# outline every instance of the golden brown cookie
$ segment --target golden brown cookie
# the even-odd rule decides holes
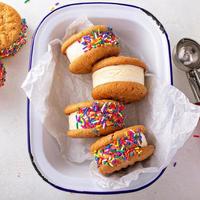
[[[107,135],[110,133],[112,133],[118,130],[119,130],[125,126],[119,126],[117,127],[113,126],[109,126],[105,128],[101,128],[101,127],[97,129],[97,128],[78,129],[76,130],[68,130],[67,133],[68,136],[74,138],[90,138],[102,136]]]
[[[93,98],[97,100],[104,99],[111,99],[121,101],[125,103],[128,103],[140,100],[146,95],[147,91],[144,81],[144,73],[146,69],[146,64],[136,58],[121,56],[116,57],[112,57],[104,59],[95,64],[93,68],[93,76],[92,74],[93,82],[93,87],[92,94]]]
[[[123,128],[124,126],[124,106],[123,104],[116,101],[110,100],[102,100],[98,101],[88,101],[70,105],[65,108],[65,111],[64,109],[65,114],[69,116],[69,130],[67,131],[67,135],[71,137],[78,138],[82,138],[95,137],[103,135],[106,135],[115,131]]]
[[[72,44],[76,41],[80,39],[82,37],[89,34],[94,31],[98,30],[104,32],[108,30],[108,27],[107,27],[103,25],[94,25],[96,26],[91,26],[83,30],[78,33],[73,35],[68,39],[65,41],[61,47],[61,51],[64,55],[66,50],[71,44]]]
[[[127,131],[131,129],[132,130],[135,132],[137,132],[139,129],[144,135],[146,131],[146,128],[142,125],[136,125],[134,126],[133,126],[126,128],[123,129],[115,132],[106,136],[102,137],[96,141],[96,142],[92,144],[90,149],[91,153],[94,153],[99,149],[111,143],[115,140],[117,140],[117,138],[120,138],[126,136]]]
[[[89,100],[91,101],[80,102],[75,104],[71,104],[66,107],[64,111],[66,115],[68,115],[74,112],[79,110],[81,108],[88,107],[92,106],[94,102],[94,100]],[[107,102],[111,102],[115,103],[117,101],[111,100],[99,100],[95,101],[96,102],[101,106],[105,103]]]
[[[137,154],[129,159],[124,161],[119,161],[119,164],[118,165],[113,167],[106,165],[101,165],[99,168],[99,172],[104,175],[107,175],[113,173],[129,166],[133,165],[137,162],[142,161],[146,159],[152,155],[154,151],[154,147],[153,145],[149,145],[145,147],[142,147],[141,150],[142,151],[141,155]]]
[[[67,56],[70,62],[69,69],[72,73],[78,74],[82,74],[91,72],[92,68],[93,65],[98,61],[103,58],[109,57],[111,56],[118,55],[120,51],[119,42],[119,40],[114,34],[110,28],[103,25],[95,25],[97,26],[92,26],[78,33],[73,35],[68,39],[64,42],[61,48],[61,52]]]
[[[97,70],[101,69],[101,68],[113,65],[128,64],[135,65],[139,67],[144,68],[145,71],[147,67],[145,63],[142,61],[138,59],[133,57],[121,56],[112,56],[114,57],[110,57],[102,60],[95,64],[92,70],[94,73]]]
[[[10,6],[6,4],[2,3],[0,3],[0,58],[9,57],[7,56],[13,55],[18,52],[18,51],[26,42],[26,36],[27,26],[25,20],[22,20],[20,16],[16,10]]]
[[[97,163],[98,169],[101,174],[106,175],[120,170],[134,164],[136,162],[141,161],[146,159],[153,154],[154,150],[154,146],[147,143],[146,138],[144,134],[146,128],[142,125],[138,125],[123,129],[107,136],[101,138],[91,145],[91,152],[94,156]]]
[[[133,82],[122,82],[117,81],[117,82],[108,83],[95,87],[92,91],[92,97],[97,100],[100,99],[104,98],[105,99],[111,99],[120,101],[125,103],[129,103],[131,102],[140,100],[146,95],[147,91],[146,87],[139,83]]]
[[[117,46],[109,46],[105,47],[104,46],[96,48],[90,50],[86,52],[78,58],[73,61],[69,66],[69,70],[73,73],[77,74],[81,74],[90,73],[92,69],[93,64],[100,60],[100,59],[115,55],[117,56],[119,54],[120,50],[121,49]]]

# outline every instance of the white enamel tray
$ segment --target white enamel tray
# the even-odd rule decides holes
[[[133,48],[136,53],[142,55],[143,59],[147,64],[150,72],[154,73],[163,80],[172,85],[172,74],[171,57],[169,41],[165,30],[161,23],[150,13],[142,8],[131,5],[114,3],[91,2],[89,3],[80,3],[62,6],[50,13],[42,20],[37,29],[33,38],[32,47],[30,57],[30,68],[32,68],[46,51],[48,42],[55,38],[62,38],[66,27],[69,24],[75,19],[81,16],[87,16],[94,24],[104,24],[113,27],[113,28],[121,38]],[[158,173],[140,175],[138,180],[132,183],[130,187],[119,190],[105,190],[95,184],[90,175],[88,169],[88,163],[77,165],[66,165],[66,164],[59,153],[59,149],[56,142],[47,132],[41,124],[37,117],[37,113],[34,108],[28,100],[27,109],[28,143],[28,149],[33,165],[38,173],[46,182],[59,189],[64,191],[95,194],[111,194],[133,192],[146,188],[158,179],[163,174],[164,170]]]

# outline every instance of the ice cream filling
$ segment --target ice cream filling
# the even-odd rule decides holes
[[[144,85],[144,69],[141,67],[137,67],[139,66],[124,64],[126,65],[113,65],[102,68],[94,72],[92,76],[93,78],[93,88],[103,84],[108,83],[119,81],[132,82],[136,82],[141,84]]]
[[[77,41],[75,42],[66,49],[66,54],[71,64],[71,62],[72,62],[77,58],[84,54],[84,51],[81,44]]]

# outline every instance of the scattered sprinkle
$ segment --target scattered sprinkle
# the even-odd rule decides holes
[[[17,177],[20,178],[21,177],[21,173],[19,173],[21,172],[17,173]]]
[[[79,109],[76,114],[76,125],[77,129],[81,127],[82,128],[86,129],[91,128],[96,128],[94,129],[98,130],[101,128],[105,129],[105,128],[109,126],[122,127],[124,126],[124,117],[123,110],[125,109],[124,105],[118,102],[106,102],[102,104],[97,101],[96,101],[89,107],[84,107]]]
[[[21,23],[22,27],[21,32],[19,36],[19,37],[9,48],[5,48],[1,50],[0,51],[0,59],[3,58],[7,57],[11,55],[14,56],[21,48],[26,42],[27,38],[27,34],[26,36],[28,26],[27,26],[25,18],[24,20],[23,18]]]
[[[176,164],[178,163],[174,162],[173,167],[176,167]]]
[[[61,3],[57,2],[52,6],[50,7],[50,11],[51,11],[55,10],[58,5],[59,7],[59,4]]]
[[[200,138],[200,134],[193,134],[193,137],[198,138]]]
[[[113,33],[111,28],[109,28],[108,31],[104,32],[99,31],[101,30],[93,31],[89,34],[84,36],[77,41],[81,44],[82,44],[82,49],[86,52],[92,49],[93,48],[95,48],[103,46],[115,46],[113,45],[119,46],[119,40]]]
[[[137,155],[138,156],[140,156],[142,153],[142,147],[141,149],[142,139],[141,130],[137,130],[137,132],[135,132],[131,129],[129,129],[126,134],[126,136],[122,137],[117,139],[111,143],[98,150],[94,153],[95,159],[95,160],[97,163],[98,167],[103,164],[104,165],[110,166],[112,167],[117,165],[121,163],[121,161],[126,160],[130,160],[130,158]]]
[[[0,87],[4,86],[5,80],[6,82],[6,70],[2,62],[1,61],[0,59]]]
[[[25,4],[31,1],[29,0],[25,0],[24,2]]]

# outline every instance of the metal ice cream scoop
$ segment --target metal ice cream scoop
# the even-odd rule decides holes
[[[178,42],[173,51],[173,59],[176,66],[180,69],[186,72],[187,77],[189,81],[190,85],[196,100],[198,101],[196,102],[200,102],[200,45],[195,41],[191,39],[185,38],[183,38]]]

